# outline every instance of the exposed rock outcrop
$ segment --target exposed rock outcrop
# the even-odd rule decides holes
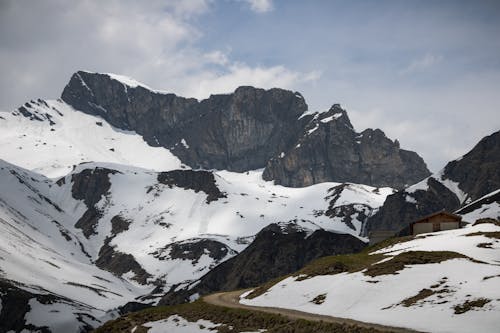
[[[423,160],[416,153],[401,149],[398,143],[388,139],[380,129],[368,129],[360,133],[355,132],[346,112],[337,103],[327,112],[316,116],[306,127],[303,135],[291,149],[276,156],[268,162],[263,177],[268,180],[274,180],[281,185],[295,187],[305,186],[328,181],[360,183],[378,187],[388,186],[399,188],[412,184],[426,177],[430,174]]]
[[[27,321],[27,316],[33,309],[29,302],[35,301],[43,305],[48,305],[56,303],[61,303],[68,307],[68,311],[80,309],[87,305],[77,304],[68,299],[55,294],[51,293],[46,290],[41,290],[37,292],[37,288],[25,286],[14,281],[0,278],[0,332],[30,332],[51,333],[52,331],[48,326],[35,326]],[[88,321],[96,323],[97,319],[92,317],[88,314],[75,312],[77,320],[80,322],[80,332],[89,332],[94,328]],[[76,307],[71,308],[72,304]],[[30,291],[21,288],[26,288]]]
[[[185,98],[170,94],[157,93],[140,86],[130,87],[107,75],[80,71],[74,74],[62,94],[62,99],[75,108],[87,113],[100,116],[114,126],[122,129],[133,130],[142,135],[149,144],[168,148],[185,163],[195,168],[216,169],[226,169],[234,171],[244,171],[263,167],[270,158],[286,147],[291,145],[306,120],[297,121],[298,117],[308,108],[301,94],[281,89],[266,90],[249,87],[240,87],[233,94],[223,95],[214,95],[200,102],[192,98]]]
[[[75,227],[82,229],[84,236],[88,238],[95,233],[95,228],[99,220],[102,216],[102,212],[98,209],[95,206],[109,190],[111,185],[109,178],[109,174],[115,174],[119,171],[103,168],[96,168],[94,169],[86,169],[71,176],[72,188],[72,197],[78,200],[83,200],[88,209],[76,223]]]
[[[377,230],[384,230],[398,232],[419,218],[441,210],[452,212],[460,207],[460,202],[456,195],[452,192],[440,182],[430,176],[426,181],[428,188],[427,190],[420,190],[410,193],[403,190],[387,197],[386,201],[376,214],[369,218],[367,223],[366,236],[370,231]]]
[[[256,286],[271,279],[296,271],[312,260],[322,256],[356,252],[362,249],[366,244],[357,238],[347,234],[338,234],[322,230],[317,230],[312,233],[302,229],[292,223],[283,225],[271,224],[260,231],[253,242],[239,254],[217,266],[195,283],[191,289],[185,288],[176,291],[174,286],[163,298],[159,304],[175,304],[188,301],[191,296],[197,294],[201,295],[220,290],[232,290]]]
[[[443,209],[452,212],[483,196],[500,188],[500,137],[500,130],[484,138],[470,151],[461,158],[448,163],[441,172],[432,176],[418,184],[389,196],[378,212],[367,221],[366,235],[373,230],[390,230],[396,232],[407,227],[409,223],[421,217]],[[467,213],[466,209],[462,213]]]
[[[476,200],[485,195],[492,192],[500,187],[500,130],[480,140],[480,141],[475,147],[461,158],[450,162],[444,167],[443,177],[451,180],[459,184],[459,188],[468,195],[466,200],[471,201]]]
[[[171,243],[165,247],[154,252],[153,255],[160,260],[164,260],[164,258],[175,259],[191,260],[193,264],[197,263],[203,255],[207,255],[217,263],[218,263],[229,254],[234,255],[237,253],[224,244],[218,241],[210,239],[190,239],[185,241]]]
[[[98,258],[95,263],[97,267],[108,271],[118,276],[121,276],[126,273],[133,272],[134,276],[132,279],[142,284],[146,284],[151,275],[145,271],[132,255],[120,252],[115,250],[114,246],[110,245],[112,238],[107,238],[105,244],[101,248],[98,255]]]
[[[157,178],[160,183],[167,185],[171,188],[174,186],[186,189],[190,189],[196,192],[202,191],[207,194],[206,202],[209,203],[218,199],[227,197],[226,193],[221,192],[216,183],[214,175],[212,172],[200,170],[175,170],[171,171],[159,173]]]
[[[233,94],[213,95],[202,101],[152,91],[139,85],[132,87],[108,75],[81,71],[74,74],[62,94],[62,99],[76,109],[103,118],[115,127],[137,131],[150,145],[167,147],[185,163],[193,168],[214,169],[224,169],[241,172],[266,167],[264,178],[286,186],[299,187],[327,181],[363,183],[374,186],[387,186],[399,188],[417,182],[430,174],[424,162],[416,153],[400,149],[399,144],[387,138],[382,131],[369,129],[361,133],[355,132],[344,110],[335,104],[328,112],[319,114],[305,114],[307,104],[299,93],[276,88],[267,90],[250,87],[238,87]]]

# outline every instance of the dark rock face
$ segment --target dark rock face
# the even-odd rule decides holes
[[[471,200],[476,200],[485,195],[492,192],[500,187],[500,130],[481,140],[474,148],[460,159],[448,163],[444,170],[444,177],[458,183],[461,190],[468,194]]]
[[[201,295],[220,290],[231,290],[256,286],[271,279],[296,271],[312,260],[322,256],[355,252],[361,250],[366,244],[353,236],[345,234],[337,234],[321,230],[314,231],[308,238],[306,232],[296,228],[291,224],[284,228],[272,223],[260,231],[253,242],[239,254],[217,266],[199,280],[197,284],[191,290],[185,289],[175,292],[173,287],[165,296],[159,304],[175,304],[188,301],[190,296],[197,293]]]
[[[2,305],[2,309],[0,312],[0,332],[8,332],[12,330],[15,332],[20,332],[24,329],[31,329],[35,327],[28,327],[24,318],[25,314],[29,312],[31,309],[30,305],[28,304],[30,299],[34,298],[34,295],[17,287],[5,280],[0,280],[0,296]],[[46,326],[42,328],[38,328],[42,332],[50,332]]]
[[[165,258],[176,259],[191,260],[194,265],[198,262],[202,255],[206,254],[218,263],[229,254],[236,254],[234,251],[221,242],[209,239],[193,239],[191,240],[172,243],[152,254],[157,258],[161,260]]]
[[[480,199],[462,208],[455,213],[458,214],[465,214],[469,213],[478,209],[483,205],[492,204],[490,203],[496,202],[500,204],[500,191],[498,192],[494,192],[489,195],[487,195]],[[500,219],[500,215],[496,217],[498,218],[496,219]],[[467,221],[470,222],[476,222],[474,221]]]
[[[375,186],[388,186],[400,188],[425,178],[429,173],[423,160],[415,153],[399,149],[399,144],[386,138],[382,131],[369,129],[360,134],[354,131],[345,111],[335,104],[329,112],[318,115],[302,115],[308,108],[301,94],[281,89],[264,90],[251,87],[239,87],[234,93],[225,95],[213,95],[200,102],[170,94],[156,93],[140,86],[130,87],[104,74],[76,72],[62,93],[62,99],[75,108],[89,114],[101,116],[113,126],[123,129],[137,131],[150,145],[167,147],[185,163],[194,168],[213,169],[225,169],[239,172],[266,167],[264,178],[286,186],[299,187],[327,181],[364,183]]]
[[[41,327],[26,323],[25,315],[31,311],[30,300],[34,299],[42,304],[50,304],[57,303],[72,304],[71,300],[50,293],[44,290],[40,294],[22,289],[24,286],[12,281],[0,278],[0,298],[2,307],[0,313],[0,332],[30,332],[51,333],[52,331],[46,326]],[[80,332],[89,332],[94,328],[86,321],[83,313],[77,318],[81,324]],[[96,320],[96,318],[90,318],[88,319]]]
[[[144,270],[131,254],[126,254],[115,250],[113,246],[110,245],[112,238],[107,238],[105,244],[101,248],[98,255],[98,258],[95,263],[97,267],[108,271],[118,276],[120,276],[130,271],[135,272],[134,280],[142,284],[146,284],[148,278],[152,276]]]
[[[92,235],[96,233],[95,228],[97,225],[99,220],[102,216],[101,212],[93,206],[92,206],[81,216],[75,224],[75,227],[81,229],[85,237],[88,238]]]
[[[56,123],[52,120],[52,116],[47,113],[41,112],[36,108],[41,106],[48,108],[48,104],[44,100],[38,99],[36,101],[32,100],[26,103],[11,113],[15,116],[19,116],[20,115],[27,118],[31,120],[42,122],[47,121],[51,127]]]
[[[228,196],[225,193],[221,192],[216,183],[213,172],[198,170],[199,171],[191,170],[174,170],[171,171],[159,173],[157,178],[160,183],[167,185],[171,188],[174,186],[186,189],[190,189],[196,192],[202,191],[207,194],[206,202],[209,203]]]
[[[438,176],[428,177],[427,182],[428,188],[424,190],[416,190],[413,194],[406,191],[401,191],[387,197],[385,203],[375,215],[368,219],[365,235],[372,230],[389,230],[397,232],[402,229],[407,227],[409,223],[421,217],[443,209],[447,211],[452,212],[463,206],[471,200],[476,200],[485,195],[492,192],[500,187],[500,139],[500,131],[482,139],[474,148],[460,159],[448,163],[445,167],[441,178],[451,180],[457,183],[459,188],[466,194],[465,202],[461,202],[457,196],[442,184]],[[462,213],[466,213],[465,209]]]
[[[460,207],[460,202],[454,193],[430,176],[427,181],[428,190],[418,190],[410,195],[405,191],[401,191],[387,197],[385,203],[376,214],[368,219],[366,232],[366,236],[371,230],[384,230],[398,232],[419,218],[444,209],[447,211],[452,212]]]
[[[75,227],[82,229],[84,236],[88,238],[95,233],[95,227],[102,216],[102,213],[94,206],[102,199],[100,198],[109,191],[111,184],[109,180],[109,174],[115,174],[119,171],[102,168],[96,168],[94,169],[86,169],[77,174],[73,174],[71,178],[72,186],[72,194],[73,198],[84,201],[88,209],[76,223]]]
[[[119,171],[98,167],[93,169],[86,169],[79,173],[71,175],[72,189],[72,197],[78,200],[84,200],[87,207],[91,207],[98,203],[101,199],[102,195],[104,195],[109,191],[111,184],[109,180],[109,174],[115,174]]]
[[[151,307],[153,305],[144,303],[136,302],[129,302],[124,305],[119,307],[118,310],[121,316],[132,312],[134,312],[140,311]]]
[[[326,181],[347,182],[366,184],[378,187],[389,186],[397,188],[402,188],[406,185],[412,184],[426,177],[430,174],[423,160],[416,153],[400,149],[398,143],[388,139],[381,130],[368,129],[359,134],[355,132],[345,111],[338,105],[334,105],[329,111],[312,120],[306,127],[304,134],[290,150],[270,160],[267,165],[263,177],[267,180],[275,180],[278,184],[294,187],[306,186]]]
[[[263,167],[270,158],[291,144],[300,128],[301,123],[296,120],[308,108],[300,94],[280,89],[263,90],[250,87],[240,87],[233,94],[212,96],[208,99],[199,102],[195,99],[179,97],[173,94],[164,94],[156,93],[139,86],[135,88],[128,87],[106,75],[83,72],[76,72],[62,93],[62,99],[77,109],[90,114],[101,116],[112,125],[122,129],[133,130],[142,135],[150,145],[167,147],[184,162],[195,168],[215,169],[226,169],[234,171],[244,171]]]
[[[112,218],[110,222],[112,227],[111,232],[114,236],[124,231],[128,230],[129,226],[129,225],[133,222],[126,219],[125,219],[119,215],[117,215]]]

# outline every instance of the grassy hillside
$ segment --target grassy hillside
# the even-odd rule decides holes
[[[262,312],[228,308],[212,305],[199,300],[192,303],[175,306],[159,307],[147,309],[142,311],[129,314],[107,323],[93,332],[98,333],[113,333],[130,332],[135,328],[134,333],[143,333],[148,331],[147,327],[143,326],[143,324],[164,319],[176,314],[192,322],[202,319],[221,324],[214,332],[224,333],[229,332],[257,332],[264,329],[268,332],[273,333],[300,333],[313,332],[336,333],[370,333],[383,332],[375,329],[362,328],[344,324],[338,324],[301,320],[292,320],[280,315],[276,315]]]

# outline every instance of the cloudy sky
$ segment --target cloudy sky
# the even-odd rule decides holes
[[[391,139],[398,138],[403,148],[417,151],[426,161],[432,171],[437,171],[448,161],[466,152],[482,137],[500,129],[500,1],[365,1],[219,0],[77,1],[55,0],[0,0],[0,109],[10,110],[32,98],[57,98],[73,72],[80,69],[128,75],[152,87],[190,97],[204,98],[213,93],[232,92],[238,85],[252,85],[266,88],[279,87],[300,91],[313,111],[328,109],[331,104],[339,103],[346,109],[357,131],[370,127],[382,128]]]

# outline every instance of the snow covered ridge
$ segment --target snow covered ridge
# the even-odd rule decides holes
[[[81,235],[81,231],[74,227],[74,222],[84,210],[82,204],[72,198],[70,188],[60,188],[48,178],[14,166],[0,160],[0,240],[0,297],[4,308],[13,301],[17,304],[16,312],[19,321],[14,318],[0,324],[8,331],[17,327],[30,324],[39,327],[45,326],[54,332],[76,332],[87,326],[94,327],[117,315],[110,310],[131,301],[136,297],[150,291],[152,287],[133,284],[95,266],[90,254],[92,248],[88,241]]]
[[[0,112],[0,158],[19,166],[23,167],[52,178],[62,177],[72,170],[72,166],[85,162],[108,162],[140,167],[160,171],[166,171],[183,167],[179,159],[165,148],[149,146],[141,136],[132,131],[124,131],[111,126],[101,118],[76,111],[72,107],[61,101],[39,100],[29,102],[13,112]]]
[[[0,276],[9,286],[16,285],[15,294],[29,292],[24,301],[32,307],[25,317],[29,319],[26,325],[47,326],[54,332],[73,332],[86,325],[95,327],[116,314],[116,308],[132,301],[154,302],[167,290],[176,284],[186,284],[199,278],[217,264],[230,258],[243,250],[252,240],[254,235],[270,223],[296,220],[297,227],[309,230],[325,229],[358,236],[362,221],[352,216],[354,229],[339,219],[332,219],[325,213],[330,205],[340,206],[356,202],[368,204],[375,210],[393,189],[378,189],[363,185],[328,183],[319,184],[305,188],[286,188],[262,180],[261,171],[254,171],[242,174],[224,171],[213,172],[186,170],[162,173],[136,167],[111,163],[85,163],[76,166],[72,172],[56,181],[36,173],[0,160],[0,254],[2,261]],[[181,178],[184,173],[204,173],[201,183],[181,183],[198,177]],[[122,260],[112,274],[105,260]],[[61,311],[49,323],[45,319],[51,311]],[[48,304],[41,294],[56,297],[56,302]],[[2,289],[1,293],[2,307],[6,304],[7,293]],[[338,187],[336,201],[332,205],[332,189]],[[177,178],[160,177],[179,173]]]
[[[411,194],[417,191],[427,191],[429,188],[428,182],[430,177],[435,180],[439,182],[443,185],[454,194],[455,194],[461,204],[467,204],[471,202],[471,199],[468,194],[463,191],[460,187],[460,184],[449,179],[447,179],[444,173],[446,169],[442,169],[442,170],[435,174],[425,179],[420,182],[409,187],[405,191],[408,193],[406,198],[409,203],[415,201]]]
[[[497,331],[500,321],[498,314],[500,310],[500,225],[496,222],[479,224],[460,229],[420,235],[410,240],[397,242],[373,252],[356,255],[367,262],[366,269],[349,271],[331,275],[301,275],[284,279],[259,296],[252,299],[243,297],[239,302],[250,305],[287,308],[308,312],[347,318],[385,325],[410,328],[421,331],[444,332],[492,332]],[[331,257],[333,263],[336,257]],[[307,266],[303,271],[308,272]]]

